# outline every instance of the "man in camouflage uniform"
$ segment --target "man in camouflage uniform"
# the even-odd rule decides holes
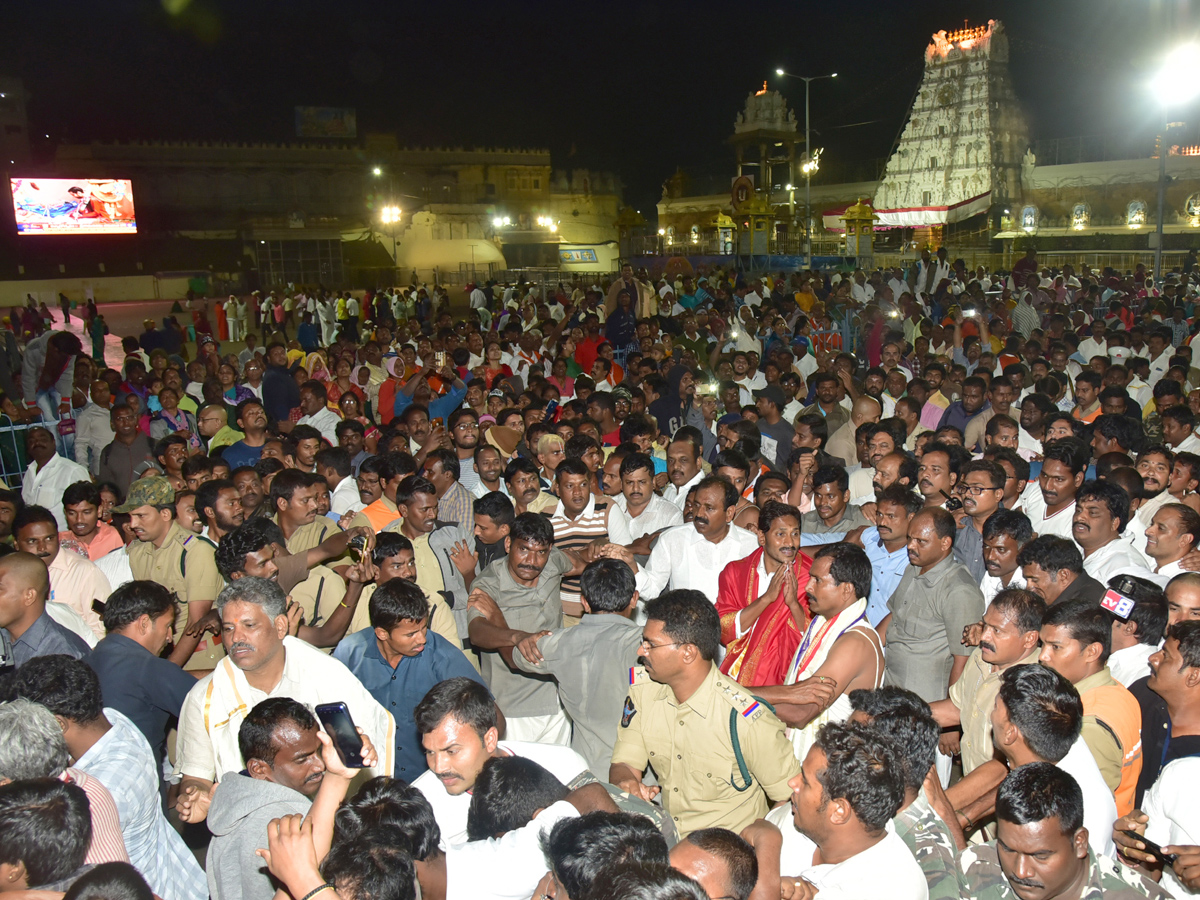
[[[962,895],[958,875],[958,845],[965,842],[952,806],[946,797],[933,767],[941,729],[932,715],[929,705],[913,692],[894,687],[884,687],[873,690],[854,691],[851,696],[852,713],[849,720],[869,725],[902,748],[905,767],[905,797],[900,809],[892,821],[896,832],[917,860],[926,879],[930,900],[957,900]]]
[[[1010,773],[998,789],[996,804],[997,840],[965,850],[959,860],[962,896],[982,900],[1136,900],[1164,900],[1171,896],[1152,881],[1106,856],[1097,856],[1089,849],[1087,829],[1083,827],[1083,795],[1074,778],[1051,763],[1039,762],[1022,766]]]
[[[134,579],[154,581],[171,589],[180,601],[173,629],[174,649],[169,659],[188,670],[210,670],[225,656],[220,637],[188,636],[187,629],[205,617],[223,586],[223,581],[215,563],[215,545],[209,540],[184,529],[176,522],[175,493],[168,479],[159,475],[136,480],[130,487],[127,502],[113,510],[131,515],[130,527],[136,538],[128,547],[128,560]]]
[[[714,663],[720,639],[720,620],[712,603],[700,591],[676,589],[647,604],[641,651],[644,666],[630,669],[630,684],[617,734],[608,781],[627,792],[649,801],[659,794],[682,837],[701,828],[717,826],[739,831],[765,815],[769,805],[791,797],[789,782],[800,770],[780,720],[742,686],[722,675]],[[647,765],[653,767],[661,788],[643,785],[642,780]]]

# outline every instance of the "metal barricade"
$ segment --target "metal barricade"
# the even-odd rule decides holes
[[[42,424],[38,422],[24,423],[14,423],[9,417],[0,415],[0,477],[10,490],[20,490],[25,470],[29,462],[26,451],[26,434],[30,427]]]

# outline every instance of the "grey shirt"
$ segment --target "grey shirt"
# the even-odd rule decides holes
[[[552,547],[547,563],[534,587],[525,587],[514,580],[509,570],[507,557],[494,561],[474,581],[472,587],[488,594],[499,606],[510,628],[531,632],[560,629],[562,625],[562,603],[560,593],[562,575],[572,569],[572,561],[560,550]],[[503,714],[508,718],[554,715],[560,709],[554,679],[549,675],[524,674],[512,671],[496,651],[480,652],[481,672]],[[468,610],[467,623],[484,615],[474,608]],[[514,659],[520,652],[514,651]]]
[[[967,625],[981,621],[984,610],[983,595],[969,570],[950,555],[923,574],[913,565],[908,566],[888,603],[891,620],[887,628],[887,654],[885,683],[911,690],[928,702],[946,698],[954,655],[969,656],[972,649],[962,644],[962,632]]]
[[[801,518],[801,534],[818,534],[847,533],[861,526],[867,527],[873,524],[863,514],[860,507],[855,505],[848,505],[845,510],[840,521],[831,525],[826,524],[819,516],[816,510],[804,513]]]
[[[555,631],[537,643],[544,660],[538,664],[531,663],[518,651],[513,654],[514,663],[524,672],[552,674],[558,681],[560,700],[574,724],[571,746],[586,759],[593,774],[602,781],[607,781],[618,727],[629,683],[629,670],[637,664],[642,634],[642,628],[624,616],[613,614],[585,614],[577,626]]]
[[[83,639],[55,621],[44,611],[18,639],[13,640],[11,634],[5,629],[0,629],[0,634],[6,647],[11,647],[12,663],[19,667],[32,658],[55,654],[65,654],[77,659],[85,659],[90,653],[90,649]]]
[[[983,577],[987,574],[982,555],[983,546],[982,535],[977,531],[968,517],[958,529],[954,541],[952,557],[967,568],[977,583],[981,583]]]

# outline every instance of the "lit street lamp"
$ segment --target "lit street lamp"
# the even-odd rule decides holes
[[[394,206],[386,206],[381,209],[381,223],[388,226],[388,231],[392,239],[393,249],[393,265],[396,265],[397,248],[395,230],[400,221],[402,211],[400,207]]]
[[[1151,91],[1163,108],[1164,127],[1159,149],[1158,201],[1154,266],[1154,277],[1161,285],[1165,280],[1162,266],[1163,234],[1166,178],[1166,156],[1169,151],[1168,138],[1170,110],[1186,104],[1200,94],[1200,79],[1194,75],[1200,62],[1200,45],[1192,42],[1175,48],[1164,58],[1162,66],[1150,85]]]
[[[806,141],[805,145],[806,163],[801,167],[805,175],[806,237],[806,267],[812,269],[812,253],[811,238],[812,226],[811,203],[811,173],[817,169],[816,161],[811,151],[809,90],[811,81],[827,78],[837,78],[836,72],[825,75],[806,77],[791,74],[780,68],[776,68],[777,76],[795,78],[805,82],[805,133]]]

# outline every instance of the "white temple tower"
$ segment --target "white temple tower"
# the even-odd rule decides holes
[[[1028,147],[1028,129],[1013,92],[1008,70],[1008,45],[1001,22],[992,19],[987,25],[934,34],[926,50],[923,80],[896,150],[891,156],[874,200],[881,225],[927,227],[957,223],[1020,198],[1020,163]]]

